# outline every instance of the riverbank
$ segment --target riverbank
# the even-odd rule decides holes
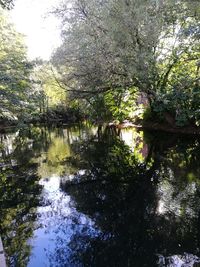
[[[172,133],[181,134],[189,134],[200,135],[200,127],[194,127],[190,126],[186,127],[176,127],[178,126],[173,127],[167,124],[156,123],[152,122],[136,123],[129,121],[124,121],[124,122],[116,124],[117,123],[109,123],[108,126],[111,127],[115,127],[119,129],[126,128],[137,128],[143,130],[148,129],[146,130],[161,131]]]
[[[200,135],[200,127],[194,127],[190,126],[186,127],[178,127],[176,126],[172,127],[171,125],[152,122],[141,122],[137,123],[126,120],[124,122],[120,123],[111,122],[109,123],[96,122],[95,125],[100,125],[100,126],[104,125],[109,127],[112,128],[120,129],[129,128],[135,128],[143,130],[161,131],[171,133],[179,134]],[[2,125],[0,121],[0,132],[8,130],[17,127],[22,127],[32,125],[42,126],[47,125],[47,126],[56,125],[63,126],[61,125],[75,124],[83,122],[81,121],[72,121],[54,120],[51,120],[47,121],[41,121],[43,122],[37,121],[33,122],[19,123],[15,122],[6,124],[4,122]]]

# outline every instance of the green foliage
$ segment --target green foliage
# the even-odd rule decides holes
[[[106,118],[110,116],[121,120],[127,116],[126,101],[120,107],[118,100],[121,94],[122,98],[134,87],[141,93],[145,93],[150,101],[154,116],[164,118],[165,111],[170,111],[173,115],[177,125],[181,126],[189,124],[193,121],[198,124],[198,113],[199,99],[194,96],[199,87],[199,30],[200,4],[196,2],[172,0],[162,1],[139,1],[135,0],[123,1],[113,1],[75,0],[70,10],[64,0],[57,12],[63,23],[63,43],[53,56],[53,61],[61,76],[61,81],[70,87],[76,97],[92,99],[91,104]],[[136,102],[130,98],[130,102]]]
[[[106,105],[107,110],[109,110],[110,111],[112,115],[112,119],[117,120],[118,120],[121,122],[126,119],[131,117],[136,107],[134,104],[135,101],[137,96],[134,91],[134,89],[126,92],[126,91],[119,89],[118,91],[116,88],[116,90],[112,92],[112,91],[107,92],[104,97]]]
[[[0,115],[5,118],[7,113],[11,114],[10,116],[16,117],[20,116],[28,105],[29,98],[30,92],[29,94],[30,82],[29,77],[32,66],[26,59],[26,48],[23,41],[23,36],[15,31],[14,27],[9,21],[7,14],[0,7],[0,99],[1,97]]]
[[[135,87],[131,90],[126,92],[126,91],[119,89],[114,90],[116,91],[108,91],[102,94],[98,94],[97,96],[92,97],[86,102],[87,104],[87,111],[85,111],[86,115],[91,119],[98,121],[105,121],[107,122],[112,120],[116,120],[121,122],[126,119],[132,117],[134,112],[136,108],[136,106],[134,103],[135,99],[137,98],[137,94],[135,92]]]
[[[90,101],[86,102],[87,108],[87,112],[86,114],[89,119],[94,120],[98,122],[109,121],[112,119],[112,115],[111,111],[107,108],[106,100],[104,96],[105,95],[98,95],[98,96],[91,98]]]
[[[40,109],[45,108],[43,109],[54,108],[57,106],[61,106],[61,105],[65,106],[67,101],[67,92],[62,88],[58,84],[55,79],[55,70],[51,64],[46,62],[40,62],[35,64],[34,73],[33,71],[32,75],[35,81],[35,91],[37,96],[38,94],[38,98],[42,98],[39,102]]]
[[[32,105],[32,109],[28,115],[27,113],[26,120],[35,122],[40,121],[56,121],[72,122],[79,121],[83,116],[80,110],[79,101],[74,99],[70,99],[68,93],[58,82],[56,77],[58,74],[55,69],[50,62],[46,62],[36,61],[31,76],[34,82],[32,85],[32,97],[30,105]]]
[[[37,59],[34,64],[27,61],[23,36],[17,32],[9,21],[6,11],[1,8],[9,8],[13,1],[1,0],[0,5],[0,54],[0,118],[12,118],[19,119],[25,122],[41,120],[56,119],[72,116],[71,122],[74,117],[80,118],[81,113],[98,121],[108,121],[113,120],[122,121],[133,116],[136,108],[137,99],[136,95],[145,94],[149,102],[151,115],[155,118],[166,122],[166,112],[172,115],[174,123],[179,126],[192,125],[200,125],[199,73],[200,69],[199,58],[200,54],[199,45],[199,31],[200,3],[183,0],[148,0],[109,1],[95,0],[74,0],[69,9],[68,1],[62,1],[55,12],[62,19],[62,44],[53,55],[51,62],[43,62]]]

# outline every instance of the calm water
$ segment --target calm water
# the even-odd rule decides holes
[[[112,129],[94,127],[86,125],[51,129],[34,127],[0,134],[0,234],[3,240],[9,267],[80,267],[84,266],[99,267],[141,267],[145,266],[166,267],[196,267],[200,265],[200,140],[193,137],[184,137],[159,133],[148,133],[132,129],[122,130],[118,132]]]

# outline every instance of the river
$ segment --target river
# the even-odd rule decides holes
[[[15,267],[82,267],[88,266],[95,267],[155,267],[198,267],[200,263],[200,138],[189,136],[181,136],[156,132],[144,132],[133,128],[117,130],[105,127],[100,128],[87,124],[55,128],[31,127],[19,129],[13,129],[0,134],[0,233],[6,254],[8,266]]]

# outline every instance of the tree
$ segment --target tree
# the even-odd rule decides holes
[[[149,0],[137,1],[139,0],[117,1],[112,0],[106,1],[94,1],[76,0],[70,5],[65,2],[55,12],[61,17],[63,24],[63,32],[62,30],[63,43],[54,55],[53,61],[62,75],[61,83],[68,91],[72,91],[74,95],[81,97],[87,98],[101,94],[121,88],[125,92],[130,90],[130,88],[136,87],[138,91],[146,94],[148,98],[153,111],[157,112],[156,108],[161,109],[163,115],[166,108],[163,100],[169,92],[175,90],[177,84],[184,89],[183,92],[193,89],[198,82],[198,74],[194,77],[189,70],[187,74],[190,78],[190,82],[185,85],[181,75],[173,76],[173,72],[179,67],[187,64],[191,65],[197,74],[199,70],[198,63],[198,58],[199,54],[198,43],[199,33],[198,29],[199,22],[200,6],[198,2],[180,1],[173,0],[161,1]],[[180,114],[174,102],[172,115]]]
[[[16,117],[19,117],[23,113],[24,108],[28,106],[30,91],[31,86],[29,77],[32,65],[26,58],[26,47],[24,43],[23,36],[17,32],[14,27],[10,22],[4,10],[0,9],[0,97],[1,101],[0,110],[0,115],[3,116],[8,113],[15,114]]]
[[[67,92],[60,85],[57,79],[57,74],[58,74],[56,70],[50,62],[44,62],[36,60],[34,66],[34,68],[31,74],[32,86],[32,91],[31,89],[32,94],[31,101],[32,111],[33,112],[29,113],[31,119],[38,121],[38,120],[47,121],[69,121],[73,122],[78,120],[82,118],[79,108],[78,102],[69,98]]]
[[[39,96],[40,94],[40,101],[38,101],[40,108],[44,112],[50,108],[54,108],[60,106],[66,106],[67,98],[67,92],[60,87],[57,83],[55,79],[56,71],[50,63],[46,62],[42,62],[40,63],[35,65],[35,67],[32,75],[34,80],[35,80],[35,91],[36,89]]]

